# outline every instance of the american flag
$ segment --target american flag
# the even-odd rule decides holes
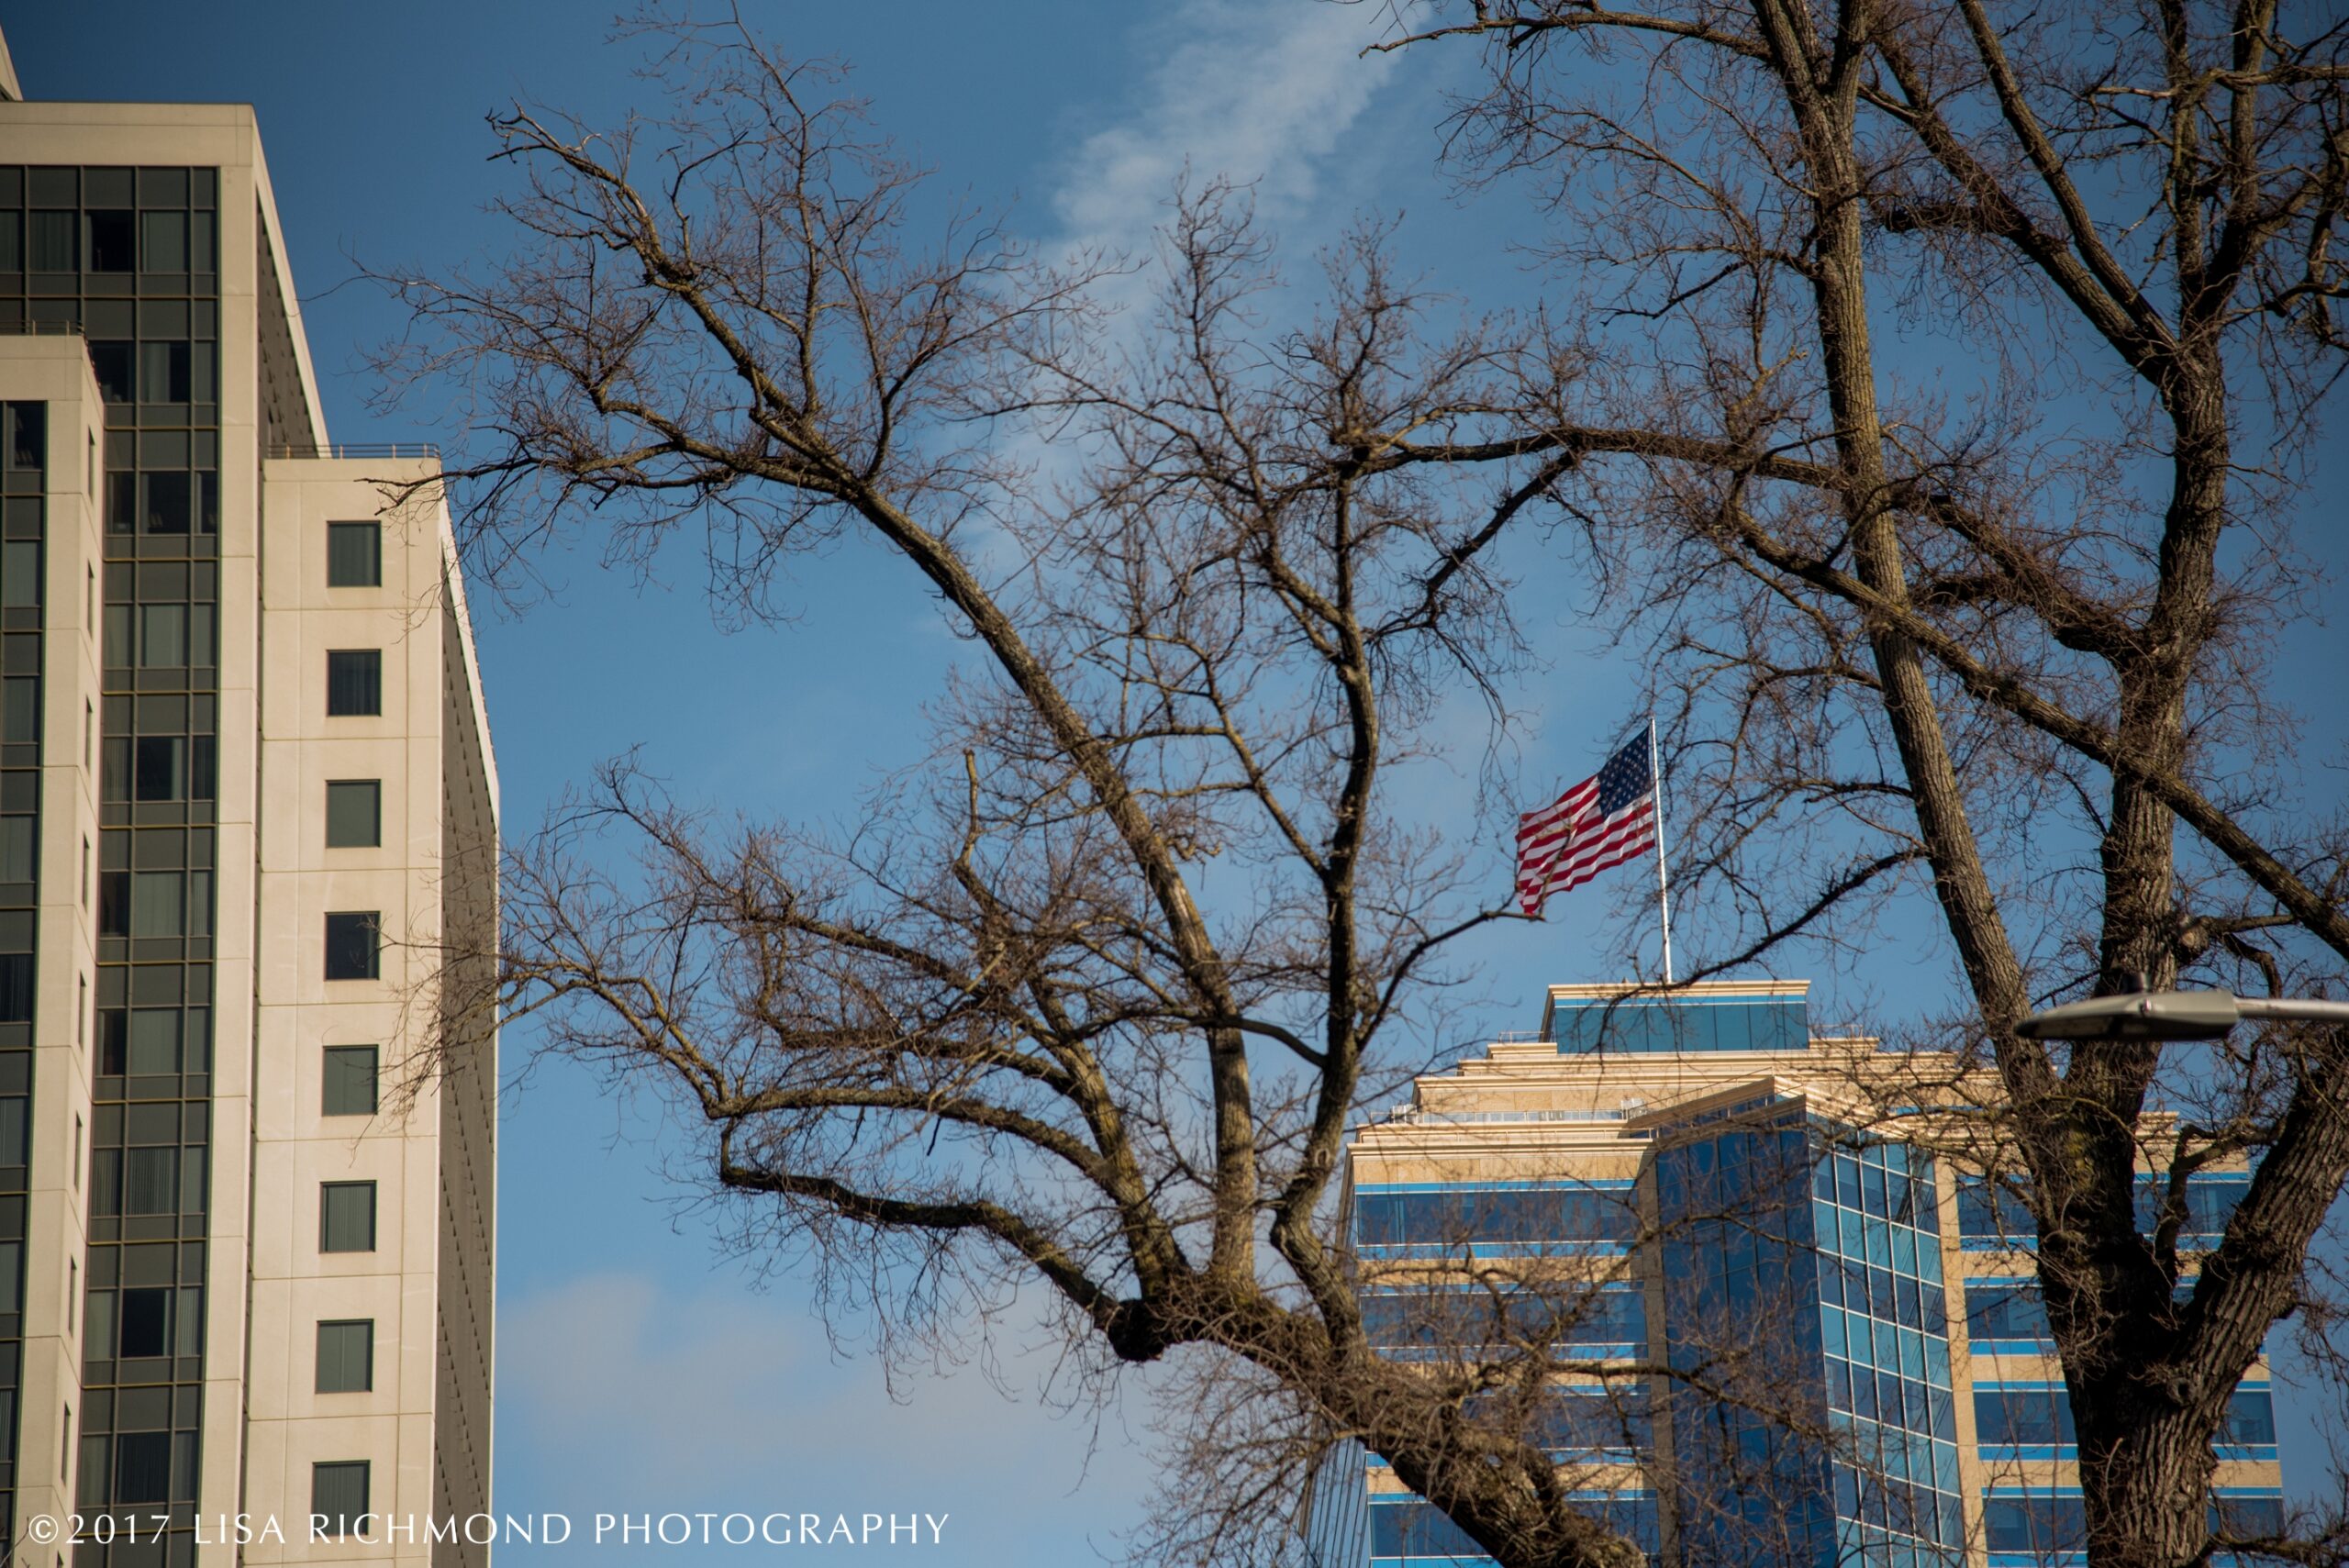
[[[1649,737],[1643,732],[1611,756],[1597,774],[1572,786],[1551,806],[1520,816],[1518,838],[1517,890],[1524,914],[1538,917],[1548,895],[1578,886],[1604,870],[1626,862],[1651,850],[1656,842],[1655,800]]]

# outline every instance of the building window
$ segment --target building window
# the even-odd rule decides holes
[[[363,1252],[375,1251],[376,1184],[371,1181],[326,1183],[321,1184],[320,1251],[325,1252]]]
[[[144,736],[134,739],[133,798],[139,801],[172,801],[184,798],[184,736]]]
[[[324,977],[328,981],[370,980],[379,977],[378,930],[380,917],[378,911],[332,913],[326,914]]]
[[[33,271],[61,272],[78,272],[77,215],[72,211],[33,211],[29,216],[29,261]]]
[[[134,228],[133,213],[118,210],[85,211],[88,264],[85,270],[94,272],[129,272],[136,270],[133,239]]]
[[[317,1324],[315,1392],[321,1393],[362,1392],[372,1391],[373,1322],[370,1319],[322,1321]]]
[[[317,1530],[333,1538],[355,1534],[362,1516],[370,1512],[370,1463],[364,1461],[314,1462],[311,1501],[312,1523]]]
[[[376,847],[381,843],[381,782],[376,780],[329,781],[327,784],[327,843],[328,847]]]
[[[31,953],[0,953],[0,1022],[31,1022],[34,1001],[34,961]]]
[[[330,1046],[324,1051],[323,1116],[373,1115],[378,1107],[378,1051],[374,1045]]]
[[[117,1482],[114,1500],[122,1503],[161,1503],[169,1500],[171,1433],[165,1431],[121,1433],[117,1440]]]
[[[328,655],[328,712],[329,716],[376,716],[382,713],[382,654],[380,650],[330,651]]]
[[[330,522],[328,526],[328,583],[329,586],[380,586],[382,582],[381,526],[376,520]]]
[[[124,1359],[161,1357],[171,1353],[171,1324],[173,1291],[167,1287],[126,1289],[119,1294],[119,1355]]]
[[[128,934],[135,938],[176,938],[184,934],[186,873],[175,871],[135,871],[130,875]]]
[[[0,884],[30,882],[35,878],[36,818],[29,816],[0,817]]]
[[[0,545],[0,606],[10,607],[38,607],[42,602],[41,546],[38,540],[11,540]]]

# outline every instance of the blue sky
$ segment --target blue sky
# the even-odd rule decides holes
[[[870,1358],[834,1352],[788,1278],[760,1283],[721,1252],[665,1169],[658,1108],[619,1102],[558,1063],[509,1092],[504,1130],[497,1473],[501,1505],[512,1511],[739,1507],[951,1513],[949,1562],[978,1565],[1089,1561],[1134,1521],[1146,1479],[1144,1391],[1103,1413],[1054,1414],[1041,1336],[1011,1318],[992,1362],[902,1384],[894,1401]],[[848,57],[880,123],[983,205],[1013,204],[1014,225],[1050,242],[1145,246],[1170,183],[1183,168],[1250,177],[1301,275],[1308,250],[1362,210],[1403,214],[1406,252],[1441,261],[1443,284],[1479,298],[1524,287],[1498,215],[1456,198],[1433,176],[1435,90],[1465,55],[1356,58],[1380,7],[1183,0],[1145,7],[1019,0],[981,6],[934,2],[896,6],[745,4],[789,53]],[[607,46],[598,6],[536,0],[363,6],[239,0],[235,6],[0,0],[0,17],[30,97],[245,100],[257,106],[332,434],[341,440],[417,439],[421,410],[373,417],[357,354],[399,324],[350,261],[452,263],[492,243],[480,206],[496,186],[482,117],[522,95],[599,115],[631,101],[633,52]],[[640,585],[558,559],[555,593],[523,614],[484,610],[480,640],[509,826],[525,828],[570,778],[633,745],[690,796],[807,817],[844,814],[865,784],[920,752],[919,703],[955,648],[896,566],[847,547],[806,569],[793,624],[729,635],[713,628],[690,560]],[[1567,662],[1531,700],[1522,773],[1533,790],[1585,772],[1627,714],[1633,672],[1588,633],[1569,632]],[[1614,936],[1610,901],[1589,896],[1490,943],[1491,1029],[1531,1028],[1545,981],[1586,978]],[[1942,995],[1943,971],[1892,961],[1825,1006],[1904,1010]],[[2338,668],[2348,649],[2337,628],[2319,632],[2303,668]],[[1474,756],[1423,787],[1466,801]]]

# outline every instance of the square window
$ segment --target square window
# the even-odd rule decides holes
[[[324,1052],[322,1114],[326,1116],[373,1115],[378,1107],[378,1051],[374,1045],[328,1046]]]
[[[0,545],[0,606],[11,607],[37,607],[42,603],[41,547],[38,540],[11,540]]]
[[[136,270],[133,250],[133,216],[128,211],[94,210],[85,213],[87,242],[88,271],[97,272],[129,272]]]
[[[321,1252],[364,1252],[375,1251],[375,1218],[376,1184],[371,1181],[326,1183],[321,1184],[320,1248]]]
[[[88,350],[94,371],[105,401],[110,404],[127,404],[136,401],[134,378],[135,345],[128,341],[90,341]]]
[[[317,1326],[316,1393],[367,1392],[372,1390],[373,1331],[373,1319],[320,1321]]]
[[[330,522],[328,526],[328,584],[331,586],[380,586],[382,582],[381,526],[376,520]]]
[[[173,1291],[167,1287],[124,1290],[119,1296],[120,1356],[124,1358],[152,1358],[169,1354]]]
[[[114,1498],[118,1503],[161,1503],[169,1500],[171,1432],[125,1432],[117,1439],[117,1478]]]
[[[381,844],[381,783],[377,780],[328,781],[326,840],[328,847],[375,847]]]
[[[188,606],[173,604],[139,606],[140,631],[139,662],[142,667],[176,668],[188,665]],[[173,476],[150,475],[156,479]]]
[[[324,977],[329,981],[378,979],[379,975],[378,932],[379,912],[333,912],[326,915]]]
[[[329,716],[378,716],[382,710],[382,653],[380,650],[330,651],[328,655],[328,712]]]
[[[177,938],[186,933],[185,895],[186,874],[177,871],[140,872],[130,873],[128,934],[135,938]]]
[[[184,798],[184,761],[185,747],[184,738],[176,736],[147,736],[135,739],[134,798],[139,801],[168,801]]]
[[[361,1518],[369,1512],[370,1466],[367,1461],[314,1462],[311,1501],[312,1524],[319,1531],[333,1538],[350,1535],[359,1529]]]
[[[184,212],[152,211],[142,215],[141,223],[145,271],[178,272],[189,271],[187,220]]]

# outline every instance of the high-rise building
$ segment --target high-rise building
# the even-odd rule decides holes
[[[1534,1347],[1555,1365],[1528,1431],[1559,1465],[1561,1486],[1669,1565],[2036,1568],[2085,1562],[2076,1449],[2063,1377],[2033,1275],[2032,1222],[1965,1133],[1964,1107],[1997,1092],[1950,1057],[1880,1051],[1875,1040],[1813,1035],[1803,982],[1703,983],[1660,994],[1621,985],[1553,985],[1539,1030],[1418,1081],[1411,1102],[1359,1129],[1349,1148],[1345,1192],[1366,1331],[1381,1353],[1449,1371]],[[1413,1560],[1484,1562],[1475,1543],[1357,1445],[1342,1442],[1317,1473],[1302,1522],[1316,1568],[1403,1568]],[[2243,1534],[2277,1528],[2283,1496],[2266,1360],[2240,1385],[2217,1451],[2212,1508]],[[2188,1178],[2184,1251],[2212,1246],[2249,1181],[2242,1162],[2217,1162]],[[2150,1216],[2163,1185],[2148,1170],[2143,1205]]]
[[[429,1538],[424,1520],[485,1507],[490,1484],[495,1037],[440,1017],[440,951],[486,949],[495,928],[496,783],[452,537],[429,452],[339,448],[328,441],[254,114],[245,106],[25,102],[0,45],[0,1529],[19,1568],[184,1568],[193,1562],[483,1562],[486,1548]],[[40,1521],[80,1518],[80,1543],[45,1539]],[[236,1540],[238,1516],[283,1534]],[[381,1519],[418,1521],[405,1540]]]

